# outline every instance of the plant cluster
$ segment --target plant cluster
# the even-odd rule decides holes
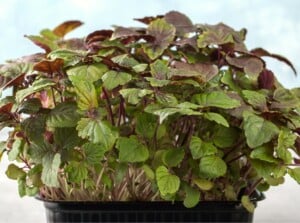
[[[11,89],[11,95],[2,98],[0,102],[0,128],[10,127],[7,140],[1,143],[1,153],[7,153],[11,162],[6,172],[7,176],[18,181],[20,195],[38,195],[45,199],[54,200],[141,201],[178,200],[183,201],[186,207],[192,207],[202,200],[241,200],[248,210],[252,211],[251,196],[255,190],[265,191],[271,186],[276,186],[284,182],[284,177],[287,173],[300,184],[300,136],[300,89],[285,89],[277,80],[272,71],[268,69],[262,57],[272,57],[284,62],[294,70],[293,66],[286,58],[259,48],[248,50],[244,44],[246,29],[237,31],[222,23],[215,25],[193,24],[187,16],[173,10],[165,15],[138,19],[145,26],[136,28],[116,26],[113,30],[98,30],[82,38],[64,39],[65,34],[82,24],[78,21],[68,21],[51,30],[46,28],[37,35],[25,36],[46,52],[23,57],[0,66],[1,89]]]

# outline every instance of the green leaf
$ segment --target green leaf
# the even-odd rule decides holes
[[[129,74],[124,72],[119,72],[111,70],[107,72],[102,76],[103,84],[103,86],[107,88],[109,90],[111,90],[120,85],[123,85],[129,82],[132,78],[133,77]]]
[[[161,80],[151,77],[145,77],[146,80],[149,81],[151,86],[154,87],[162,87],[167,85],[171,82],[168,80]]]
[[[251,213],[253,213],[255,209],[255,205],[251,202],[249,196],[243,195],[241,199],[242,205]]]
[[[300,167],[292,169],[290,169],[288,170],[288,174],[299,184],[300,184]]]
[[[239,101],[234,99],[230,97],[225,93],[220,91],[215,91],[213,92],[207,93],[197,94],[192,97],[192,102],[196,102],[195,103],[200,105],[203,107],[217,107],[227,109],[235,108],[240,106],[241,105]]]
[[[163,196],[172,195],[176,193],[179,189],[180,183],[180,179],[175,175],[169,173],[168,169],[164,166],[159,166],[156,170],[156,179],[158,187],[159,190],[162,195]]]
[[[139,141],[137,137],[132,135],[130,138],[122,137],[119,138],[117,142],[116,146],[119,151],[119,158],[120,162],[143,162],[147,160],[149,156],[149,152],[147,147],[140,142]]]
[[[198,179],[193,179],[193,183],[197,185],[201,190],[208,191],[212,189],[214,185],[215,184],[211,181],[204,179],[196,178]]]
[[[143,46],[144,48],[145,53],[153,60],[160,56],[168,47],[173,40],[175,36],[175,32],[176,30],[174,26],[166,22],[165,19],[157,19],[153,21],[152,21],[148,27],[147,31],[147,35],[148,34],[155,37],[155,41],[151,42],[148,43]]]
[[[184,187],[185,195],[186,193],[185,198],[183,203],[186,208],[191,208],[195,206],[199,203],[200,199],[200,194],[199,190],[197,190],[187,185],[185,185]]]
[[[138,64],[132,67],[132,68],[136,73],[140,73],[145,71],[147,69],[148,65],[149,64]]]
[[[53,128],[72,127],[76,126],[80,116],[77,112],[77,107],[75,103],[73,102],[65,102],[59,104],[53,109],[51,111],[47,119],[47,126]]]
[[[262,111],[266,110],[267,108],[267,104],[266,97],[265,95],[258,92],[257,91],[243,90],[242,93],[245,98],[246,98],[247,102],[255,108],[260,109]]]
[[[252,165],[256,171],[259,176],[262,177],[267,178],[271,176],[275,172],[279,170],[278,164],[268,162],[256,159],[252,159],[251,162]]]
[[[30,114],[34,114],[38,112],[42,106],[41,101],[39,99],[35,98],[30,98],[22,102],[18,108],[17,112],[20,113]]]
[[[78,132],[78,136],[82,137],[83,138],[87,138],[92,142],[96,144],[100,143],[104,146],[106,150],[110,150],[113,146],[117,138],[118,133],[114,131],[106,121],[97,120],[97,119],[86,118],[82,118],[78,123],[77,128]]]
[[[67,166],[65,169],[68,175],[68,180],[75,183],[80,183],[84,180],[88,178],[88,171],[84,163],[80,162],[71,161]]]
[[[5,173],[9,179],[17,180],[18,179],[26,175],[25,171],[21,168],[20,168],[14,164],[10,164],[7,169]]]
[[[74,88],[75,86],[75,90],[77,97],[77,102],[79,109],[84,110],[90,110],[98,107],[97,93],[94,84],[89,81],[83,80],[81,81],[77,81],[73,82]]]
[[[46,121],[46,115],[42,114],[38,114],[35,116],[33,116],[24,120],[22,124],[21,122],[21,128],[25,133],[25,134],[29,139],[32,143],[33,142],[43,141],[44,137],[43,136],[44,131],[45,133]]]
[[[92,165],[95,164],[100,164],[103,158],[106,151],[107,151],[103,145],[101,144],[87,143],[82,146],[85,156],[85,160],[86,158],[87,163]]]
[[[226,127],[229,127],[229,124],[225,118],[221,115],[217,113],[211,112],[208,112],[204,113],[204,118],[209,119],[207,120],[213,121],[217,123]]]
[[[178,105],[178,101],[176,97],[172,94],[164,93],[156,93],[155,96],[158,102],[164,106],[168,106],[172,107]]]
[[[250,157],[254,159],[258,159],[264,161],[272,163],[278,163],[278,161],[274,156],[273,154],[274,152],[273,148],[266,146],[260,146],[256,148],[251,152]]]
[[[155,179],[155,174],[154,172],[149,165],[145,164],[142,166],[142,168],[146,175],[148,179],[152,181],[153,180]]]
[[[72,69],[67,70],[67,73],[70,79],[74,85],[76,85],[75,82],[77,83],[82,81],[86,81],[92,83],[99,80],[108,70],[107,66],[101,63],[93,63],[95,64],[83,65],[79,66],[71,68]]]
[[[61,163],[61,156],[59,153],[53,154],[55,153],[47,153],[43,158],[43,167],[42,174],[41,178],[44,184],[50,187],[59,187],[58,177],[58,173],[59,167]]]
[[[120,90],[120,94],[126,99],[127,99],[130,104],[134,104],[135,105],[139,103],[141,99],[145,96],[153,93],[153,91],[152,90],[144,89],[134,88],[130,88],[128,89],[124,89]]]
[[[169,167],[175,167],[179,165],[182,161],[184,157],[185,153],[183,148],[173,148],[165,151],[162,158],[165,165]]]
[[[198,137],[193,136],[191,139],[190,144],[190,148],[193,159],[197,159],[202,158],[202,157],[216,154],[218,150],[217,149],[213,144],[208,142],[204,142],[203,140]]]
[[[279,130],[277,126],[271,122],[249,112],[244,112],[243,115],[244,120],[243,127],[245,134],[248,146],[251,148],[255,148],[262,145],[263,144],[268,142],[279,133]]]
[[[237,142],[239,136],[239,132],[234,128],[229,128],[219,125],[214,128],[213,138],[213,143],[217,146],[221,148],[227,148],[233,145]]]
[[[133,67],[140,64],[139,63],[139,62],[133,58],[131,57],[127,54],[122,54],[124,55],[119,55],[112,58],[110,59],[115,63],[116,63],[121,66],[126,67],[128,68]]]
[[[156,132],[156,130],[158,123],[158,118],[154,115],[147,113],[141,113],[136,116],[137,120],[136,121],[136,127],[135,129],[137,134],[138,134],[149,139],[153,138]]]
[[[20,103],[28,96],[32,94],[40,91],[43,90],[48,89],[46,88],[55,85],[55,82],[52,81],[54,80],[43,78],[39,79],[37,79],[37,80],[33,82],[32,86],[29,87],[21,90],[17,91],[16,96],[16,100],[19,104]]]
[[[158,59],[159,60],[155,60],[154,63],[150,64],[150,71],[153,77],[158,80],[161,81],[166,80],[168,76],[169,70],[169,68],[166,61]]]
[[[225,191],[224,191],[226,199],[232,201],[236,201],[237,199],[237,194],[234,187],[231,185],[226,185],[225,187]]]
[[[204,177],[205,178],[212,179],[220,177],[225,175],[227,171],[227,167],[226,164],[220,157],[216,156],[206,156],[202,158],[201,158],[199,166],[200,170],[200,175]]]
[[[84,59],[87,53],[86,51],[77,51],[79,50],[74,51],[66,49],[58,49],[49,53],[48,56],[51,60],[59,59],[63,59],[64,61],[64,65],[65,67],[70,66],[74,66]]]
[[[54,140],[55,144],[58,148],[65,149],[72,149],[77,146],[81,144],[80,141],[82,140],[78,135],[78,133],[75,128],[55,128],[53,135]]]
[[[9,161],[13,161],[16,160],[20,152],[23,147],[23,140],[22,140],[18,138],[14,141],[14,142],[12,146],[12,148],[9,152],[8,155],[8,159]]]
[[[279,133],[278,139],[278,143],[275,149],[277,156],[285,162],[285,163],[290,164],[292,161],[292,155],[290,151],[288,151],[289,148],[293,148],[297,137],[295,134],[287,130],[281,130]]]
[[[50,52],[58,48],[58,44],[57,46],[56,41],[50,40],[47,38],[41,36],[29,35],[25,35],[26,38],[30,39],[33,43],[42,48],[48,52]]]
[[[300,103],[299,99],[291,92],[291,90],[280,87],[274,91],[273,98],[276,102],[273,102],[271,106],[273,108],[286,109],[290,109],[299,107]]]

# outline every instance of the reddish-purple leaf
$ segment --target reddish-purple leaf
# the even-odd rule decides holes
[[[141,34],[137,32],[134,29],[122,27],[120,25],[118,28],[117,26],[112,35],[112,39],[122,38],[126,38],[132,36],[138,36]]]
[[[34,70],[50,74],[58,72],[61,70],[64,63],[64,60],[59,58],[56,59],[52,61],[50,60],[44,60],[39,62],[35,64],[33,68]]]
[[[271,57],[276,59],[287,64],[293,71],[296,76],[297,74],[297,72],[295,68],[291,62],[286,58],[282,56],[277,54],[273,54],[262,48],[256,48],[250,51],[250,52],[255,55],[260,57],[265,56]]]
[[[226,57],[226,61],[231,65],[236,67],[239,68],[243,69],[245,73],[250,74],[258,74],[262,72],[264,68],[264,63],[260,58],[253,56],[247,56],[235,57],[231,57],[227,55]]]
[[[260,89],[272,89],[274,87],[275,79],[274,75],[272,71],[267,69],[265,69],[259,74],[258,79],[258,85]]]
[[[181,39],[175,42],[174,44],[175,44],[182,47],[185,46],[189,46],[196,50],[197,51],[198,51],[197,42],[197,38],[195,35],[194,37],[186,38]]]
[[[65,35],[83,24],[81,21],[75,20],[71,20],[73,21],[67,21],[59,25],[53,29],[53,33],[59,37],[64,37]]]
[[[141,22],[148,25],[149,24],[153,21],[157,19],[162,18],[165,16],[163,15],[159,15],[154,17],[152,16],[150,16],[142,18],[135,18],[134,20]]]
[[[185,15],[179,12],[175,11],[170,11],[165,15],[165,19],[166,21],[176,27],[176,34],[180,36],[184,36],[187,33],[194,32],[195,30],[195,28],[193,24],[189,18]]]
[[[103,41],[103,40],[111,38],[111,37],[113,33],[113,31],[111,30],[97,30],[99,31],[95,31],[89,34],[88,35],[85,39],[85,43],[89,45],[90,44],[94,42]]]

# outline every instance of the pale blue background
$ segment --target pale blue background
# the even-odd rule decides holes
[[[237,29],[245,27],[249,30],[246,43],[249,49],[261,46],[272,52],[283,54],[293,62],[296,68],[300,73],[300,0],[184,0],[150,0],[146,1],[138,0],[30,0],[0,0],[0,63],[7,59],[14,58],[41,51],[38,47],[34,46],[30,41],[23,37],[24,34],[37,34],[42,28],[52,28],[66,20],[75,19],[82,20],[86,24],[67,36],[84,36],[97,29],[109,28],[113,24],[128,26],[137,26],[141,24],[131,19],[152,15],[163,14],[171,10],[178,10],[186,14],[196,23],[203,23],[214,24],[222,21]],[[267,193],[267,200],[260,203],[255,215],[255,222],[300,222],[300,186],[288,178],[286,184],[273,189]],[[9,222],[21,222],[25,223],[34,222],[45,222],[43,208],[40,202],[30,198],[19,199],[17,195],[17,185],[13,182],[5,179],[4,173],[7,162],[4,158],[0,166],[0,223]],[[300,79],[294,77],[292,71],[285,65],[268,59],[268,66],[275,71],[276,75],[285,86],[290,88],[300,86]]]

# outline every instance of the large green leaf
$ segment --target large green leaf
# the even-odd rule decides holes
[[[150,71],[153,77],[158,80],[166,80],[168,78],[169,68],[166,61],[157,59],[159,60],[155,60],[154,63],[150,64]]]
[[[10,164],[7,169],[5,173],[6,173],[7,177],[11,179],[16,180],[26,175],[25,171],[21,168],[17,166],[14,164]]]
[[[203,117],[211,121],[213,121],[217,123],[226,127],[229,127],[229,124],[225,118],[221,115],[217,113],[211,112],[206,112]]]
[[[59,187],[58,177],[58,173],[59,167],[61,163],[61,155],[58,153],[55,154],[53,153],[48,152],[43,158],[42,162],[43,166],[43,168],[41,178],[44,184],[50,187]]]
[[[147,147],[140,142],[136,136],[131,136],[130,138],[122,137],[119,138],[117,142],[116,146],[119,151],[119,160],[122,162],[142,162],[147,160],[149,156],[149,152]]]
[[[77,132],[75,127],[71,128],[55,128],[53,135],[54,140],[53,141],[55,142],[55,146],[56,146],[60,149],[72,149],[75,147],[80,145],[80,141],[83,140],[78,136],[78,132]]]
[[[86,166],[84,163],[80,162],[71,161],[67,166],[65,169],[66,172],[68,176],[68,180],[72,182],[79,183],[81,183],[83,180],[87,179],[88,175],[88,171]]]
[[[55,128],[57,127],[61,128],[62,127],[72,127],[76,126],[80,116],[77,112],[77,107],[75,103],[71,102],[66,102],[58,104],[54,109],[51,110],[47,119],[47,126]]]
[[[278,163],[278,161],[274,156],[273,154],[274,152],[273,148],[272,148],[268,146],[260,146],[256,148],[251,152],[250,157],[254,159],[258,159],[264,161],[272,163]]]
[[[77,102],[79,109],[84,110],[88,110],[99,107],[98,106],[97,93],[94,85],[90,81],[82,80],[83,81],[79,81],[73,82],[73,83],[75,87],[75,91],[77,96]]]
[[[76,67],[70,68],[72,69],[67,70],[67,73],[69,77],[73,84],[75,83],[73,82],[87,81],[92,83],[100,79],[104,74],[104,73],[108,71],[108,70],[107,66],[101,63],[96,63],[98,64],[83,65]]]
[[[217,149],[212,143],[208,142],[204,142],[201,138],[194,136],[191,139],[190,144],[190,148],[193,159],[197,159],[202,158],[202,157],[216,154],[218,150]]]
[[[242,93],[245,98],[246,98],[247,102],[255,108],[259,109],[263,111],[267,109],[266,98],[267,97],[263,94],[256,91],[244,90],[243,89]]]
[[[153,60],[160,56],[168,47],[173,40],[175,36],[175,32],[176,30],[174,26],[166,22],[165,19],[156,19],[148,26],[147,33],[148,34],[154,37],[155,37],[155,41],[151,42],[148,43],[144,45],[144,49],[147,55]]]
[[[180,184],[180,180],[178,176],[174,175],[169,173],[168,169],[164,166],[159,166],[156,170],[156,179],[158,187],[159,190],[162,195],[163,196],[172,195],[176,193],[179,189]]]
[[[13,161],[16,160],[24,145],[24,144],[23,140],[22,140],[18,138],[14,141],[14,142],[11,149],[8,154],[8,159],[9,161]]]
[[[201,105],[203,107],[217,107],[227,109],[235,108],[240,106],[240,102],[230,97],[225,93],[221,91],[214,91],[214,92],[198,94],[194,95],[192,99],[192,102],[194,102],[197,104]]]
[[[43,135],[45,131],[46,123],[46,115],[42,114],[38,114],[40,115],[33,116],[24,120],[21,124],[21,128],[25,133],[29,140],[34,142],[43,141],[44,138]]]
[[[111,127],[106,121],[97,120],[97,119],[86,118],[82,118],[78,123],[77,128],[76,128],[78,131],[78,135],[83,138],[87,138],[92,142],[97,144],[99,143],[104,145],[104,146],[107,150],[111,149],[115,142],[118,134]]]
[[[109,90],[111,90],[120,85],[123,85],[129,82],[132,78],[133,77],[129,74],[124,72],[119,72],[111,70],[107,72],[102,76],[103,84],[103,86],[107,88]]]
[[[281,130],[279,133],[278,139],[278,143],[275,149],[277,156],[285,162],[285,163],[290,164],[292,161],[292,155],[290,151],[288,151],[288,149],[293,148],[297,137],[295,134],[287,130]]]
[[[200,171],[200,175],[205,178],[212,179],[223,176],[226,174],[227,170],[227,166],[226,164],[220,157],[216,156],[206,156],[202,158],[201,158],[199,166]]]
[[[87,143],[82,146],[84,147],[82,147],[85,154],[85,158],[88,164],[100,164],[100,163],[102,160],[106,151],[107,151],[105,147],[101,144]]]
[[[141,113],[137,115],[136,126],[135,131],[136,129],[136,133],[142,136],[150,139],[154,137],[156,132],[156,130],[158,123],[158,118],[154,115],[147,113]]]
[[[186,195],[185,196],[184,202],[183,203],[185,207],[190,208],[194,207],[195,206],[199,203],[200,199],[200,191],[193,188],[187,185],[185,185],[184,190]]]
[[[219,125],[214,128],[213,137],[213,143],[217,146],[221,148],[226,148],[232,146],[237,142],[239,135],[239,134],[238,130],[232,127],[228,128],[221,125]]]
[[[178,101],[176,97],[172,94],[158,92],[157,91],[155,95],[157,102],[158,102],[162,105],[166,107],[172,107],[178,105]]]
[[[55,81],[54,83],[53,80],[44,78],[42,78],[33,82],[32,86],[29,87],[18,91],[16,94],[16,100],[19,104],[20,103],[28,96],[34,93],[38,92],[42,90],[44,90],[48,87],[55,85]]]
[[[129,68],[133,67],[139,64],[139,62],[133,58],[128,55],[129,54],[121,54],[123,55],[119,55],[112,58],[111,60],[121,66]]]
[[[146,89],[132,88],[127,88],[129,89],[124,89],[120,90],[120,94],[126,99],[127,99],[130,104],[134,104],[134,105],[139,103],[141,99],[145,96],[153,93],[153,91],[151,90]]]
[[[169,167],[175,167],[179,165],[182,161],[184,157],[185,153],[183,148],[173,148],[165,151],[162,158],[165,165]]]
[[[66,49],[58,49],[49,53],[48,56],[51,60],[54,60],[59,58],[64,60],[64,66],[73,66],[77,64],[85,57],[87,53],[84,51],[74,51]]]
[[[278,164],[268,162],[256,159],[252,159],[251,162],[252,166],[253,166],[257,173],[260,177],[268,178],[269,177],[275,173],[277,173],[281,171],[280,166],[279,168]],[[280,175],[275,177],[282,177],[280,176],[281,174],[278,174]]]
[[[279,130],[277,126],[271,122],[264,119],[256,115],[249,112],[244,112],[243,115],[244,121],[243,126],[248,146],[251,148],[255,148],[262,145],[263,144],[268,142],[279,133]]]

